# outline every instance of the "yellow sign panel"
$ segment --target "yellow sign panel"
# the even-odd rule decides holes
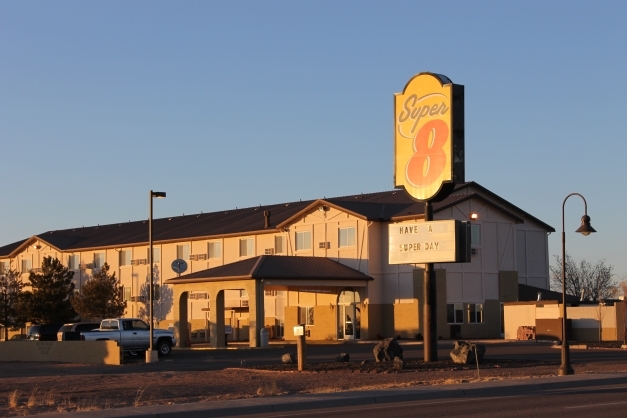
[[[453,125],[453,83],[445,77],[427,73],[421,73],[411,79],[407,84],[403,92],[395,94],[395,187],[405,189],[415,200],[426,201],[435,197],[445,183],[454,182],[453,165],[453,144],[454,140]]]

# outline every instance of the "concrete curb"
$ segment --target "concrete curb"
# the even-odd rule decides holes
[[[141,418],[158,418],[183,416],[191,418],[208,416],[221,417],[263,413],[283,413],[297,410],[370,405],[410,401],[472,397],[487,397],[528,394],[541,391],[556,390],[589,386],[597,386],[617,384],[627,384],[627,373],[605,373],[603,374],[584,374],[558,377],[534,378],[446,385],[418,386],[402,388],[300,395],[277,397],[269,397],[223,401],[201,402],[197,403],[135,407],[85,412],[42,414],[36,416],[42,418],[66,416],[77,417],[112,418],[126,417]]]

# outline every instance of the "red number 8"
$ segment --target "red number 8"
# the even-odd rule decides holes
[[[428,186],[438,179],[445,169],[447,158],[443,148],[449,136],[449,131],[447,123],[439,119],[435,119],[430,121],[423,125],[416,135],[414,142],[414,147],[415,153],[410,159],[407,164],[406,171],[407,180],[413,185],[417,187],[423,187]]]

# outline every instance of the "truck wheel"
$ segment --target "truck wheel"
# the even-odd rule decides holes
[[[157,344],[157,348],[159,357],[166,357],[170,355],[171,353],[171,345],[169,341],[165,340],[159,340]]]

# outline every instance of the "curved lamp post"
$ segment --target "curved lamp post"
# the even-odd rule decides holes
[[[587,203],[584,197],[578,193],[571,193],[564,199],[562,207],[562,270],[561,274],[562,284],[562,320],[563,318],[562,331],[561,360],[561,364],[558,370],[558,374],[559,376],[575,374],[571,366],[570,361],[570,356],[568,343],[567,320],[566,297],[566,275],[565,273],[566,265],[565,256],[566,258],[565,243],[565,232],[564,211],[566,200],[570,197],[574,195],[581,197],[584,202],[585,213],[581,220],[582,224],[575,232],[580,233],[585,236],[597,231],[590,226],[590,218],[587,214]]]
[[[153,198],[166,198],[166,192],[155,192],[150,189],[149,198],[149,265],[150,275],[149,298],[150,312],[149,319],[150,317],[149,328],[149,348],[146,354],[146,362],[149,363],[156,360],[153,356],[153,331],[154,325],[153,312],[154,286],[153,282],[154,278],[153,259],[153,246],[152,231],[153,209]]]

